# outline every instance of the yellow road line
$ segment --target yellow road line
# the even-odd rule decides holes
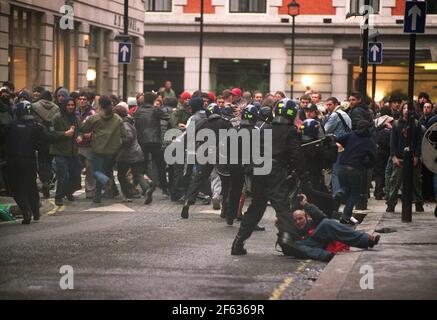
[[[49,200],[50,204],[52,204],[54,208],[47,213],[48,216],[52,216],[59,212],[61,212],[65,210],[65,206],[62,206],[60,207],[55,204],[54,200]]]
[[[280,286],[275,289],[269,299],[270,300],[279,300],[286,289],[293,283],[294,279],[291,277],[287,277]],[[297,274],[302,273],[307,265],[311,260],[306,260],[302,262],[301,262],[299,267],[298,268],[295,273]]]

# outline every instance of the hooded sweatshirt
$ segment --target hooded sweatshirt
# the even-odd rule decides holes
[[[37,121],[41,124],[45,125],[46,123],[51,122],[56,114],[60,112],[60,108],[54,103],[51,101],[42,99],[32,104],[32,113],[36,121]]]
[[[93,154],[104,155],[116,155],[122,145],[122,139],[125,139],[126,135],[126,131],[123,124],[123,120],[118,115],[113,113],[112,110],[102,110],[100,112],[90,117],[83,125],[81,129],[82,133],[87,133],[92,132],[91,146]]]
[[[70,98],[70,99],[65,100],[58,113],[54,116],[52,120],[53,126],[53,132],[51,132],[51,136],[53,134],[55,143],[50,145],[50,154],[56,156],[60,156],[71,157],[77,155],[77,145],[76,140],[78,133],[78,120],[76,117],[74,112],[70,114],[66,111],[66,106],[68,102],[74,100]],[[71,126],[75,126],[75,131],[73,137],[66,137],[64,132],[69,130]]]
[[[357,169],[361,169],[368,168],[374,166],[376,160],[377,150],[377,146],[371,133],[368,127],[364,129],[359,129],[341,136],[336,140],[344,147],[344,151],[341,155],[340,161],[340,165],[350,166]]]

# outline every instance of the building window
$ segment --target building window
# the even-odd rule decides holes
[[[233,13],[266,13],[266,0],[230,0],[230,12]]]
[[[172,6],[172,1],[170,0],[148,0],[147,9],[147,11],[152,12],[171,12]]]
[[[61,86],[66,87],[69,91],[73,91],[77,89],[78,77],[77,78],[78,70],[77,68],[78,64],[78,41],[79,37],[78,32],[78,25],[75,24],[74,30],[64,30],[60,28],[59,18],[55,18],[54,31],[53,54],[53,85],[55,89]]]
[[[35,86],[40,84],[39,81],[40,65],[39,61],[40,51],[40,35],[41,15],[36,12],[25,10],[20,8],[12,7],[11,10],[9,47],[11,59],[10,78],[15,83],[15,87],[19,90],[23,88],[27,88],[31,89]]]
[[[427,14],[437,14],[437,1],[433,0],[426,0],[427,4]]]
[[[88,78],[88,87],[99,93],[105,93],[109,92],[109,55],[110,31],[100,28],[94,26],[90,26],[90,44],[88,48],[88,72],[95,72],[95,77]]]
[[[350,14],[355,15],[361,15],[360,12],[360,8],[365,5],[365,0],[351,0],[350,3]],[[373,14],[379,14],[380,8],[380,0],[369,0],[369,7],[370,5],[373,9]]]

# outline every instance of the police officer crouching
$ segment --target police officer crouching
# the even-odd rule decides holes
[[[23,215],[23,219],[22,224],[30,224],[32,217],[36,221],[40,219],[39,204],[39,195],[36,182],[37,165],[36,164],[36,152],[40,145],[44,143],[49,143],[50,138],[47,132],[43,126],[36,122],[31,114],[31,104],[27,101],[21,101],[15,107],[15,115],[17,120],[10,123],[5,129],[4,137],[6,146],[7,158],[7,169],[8,179],[13,197],[21,211]]]

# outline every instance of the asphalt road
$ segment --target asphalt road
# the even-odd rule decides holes
[[[143,206],[141,200],[110,206],[117,201],[106,199],[102,205],[95,205],[81,197],[73,203],[65,202],[65,208],[55,212],[51,203],[44,201],[44,213],[40,222],[25,226],[18,223],[0,223],[0,298],[6,299],[233,299],[301,299],[323,268],[325,264],[288,258],[275,251],[276,230],[273,211],[270,206],[262,222],[268,231],[254,233],[246,244],[249,254],[242,257],[230,256],[230,248],[239,224],[229,227],[210,206],[193,205],[188,221],[180,219],[180,206],[162,198],[159,190],[151,206]],[[60,280],[65,275],[60,273],[60,268],[65,265],[72,266],[74,273],[74,290],[64,290],[60,289]]]

